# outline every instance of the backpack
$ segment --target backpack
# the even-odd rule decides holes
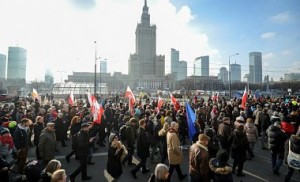
[[[78,137],[80,133],[81,132],[76,133],[72,138],[72,148],[73,150],[77,150],[78,146]]]
[[[291,150],[291,142],[289,139],[289,150],[287,158],[287,162],[288,166],[297,170],[300,170],[300,154],[295,153],[292,151]]]
[[[124,125],[120,127],[120,136],[122,141],[126,141],[126,131],[127,127],[128,126]]]

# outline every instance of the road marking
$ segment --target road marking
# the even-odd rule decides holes
[[[244,169],[244,173],[245,173],[260,180],[267,182],[271,182],[267,180],[263,178],[262,178],[259,176],[245,170]]]
[[[108,154],[108,152],[100,152],[102,153],[99,152],[97,153],[93,153],[92,156],[97,156],[95,157],[100,156],[107,156]],[[55,159],[64,159],[66,155],[58,155],[60,156],[55,156]],[[35,157],[28,157],[28,160],[34,160],[37,158]],[[75,158],[75,156],[70,157],[73,158]]]

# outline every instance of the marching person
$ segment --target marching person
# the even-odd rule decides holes
[[[150,170],[146,168],[146,166],[147,158],[148,158],[150,154],[149,149],[149,143],[145,129],[146,125],[146,121],[144,119],[140,119],[142,120],[139,120],[139,126],[140,126],[137,137],[137,155],[141,160],[137,166],[132,170],[131,169],[131,173],[134,179],[137,179],[136,173],[142,168],[142,173],[144,174],[150,171]]]
[[[39,145],[40,135],[41,133],[44,129],[44,118],[41,116],[37,116],[36,118],[36,122],[34,124],[34,129],[33,127],[34,133],[34,144],[36,147],[36,155],[38,160],[42,158],[40,156],[39,154],[39,150],[38,143]]]
[[[89,125],[88,123],[84,123],[81,125],[81,129],[80,132],[77,137],[78,137],[78,142],[76,152],[79,159],[80,165],[73,173],[69,175],[70,179],[71,182],[74,182],[76,177],[80,172],[82,181],[90,180],[93,178],[87,175],[88,153],[89,154],[90,143],[92,143],[94,139],[95,138],[89,138]]]
[[[180,142],[178,134],[178,130],[179,126],[178,123],[173,121],[170,126],[169,130],[167,134],[167,145],[169,164],[169,181],[175,168],[176,169],[179,179],[182,180],[186,178],[187,174],[183,174],[181,170],[180,165],[182,162],[183,158],[183,154],[180,146]]]
[[[45,166],[47,165],[50,160],[54,159],[55,155],[56,145],[56,138],[55,131],[54,126],[55,128],[55,123],[53,122],[48,122],[45,129],[42,132],[40,136],[38,147],[39,149],[39,155],[43,161]]]
[[[210,175],[209,163],[210,157],[208,151],[208,146],[207,148],[210,138],[206,135],[201,133],[198,137],[198,141],[191,146],[189,150],[189,165],[190,181],[193,182],[200,182],[198,181],[205,182],[209,182],[210,180],[209,173]]]

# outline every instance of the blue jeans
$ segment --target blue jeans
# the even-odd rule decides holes
[[[272,164],[272,169],[276,171],[279,171],[280,168],[283,163],[284,155],[284,151],[280,151],[279,153],[279,151],[271,150]]]

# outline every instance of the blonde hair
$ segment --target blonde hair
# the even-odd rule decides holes
[[[78,116],[74,116],[71,121],[71,125],[73,125],[77,123],[79,123],[80,119],[80,117]]]
[[[64,169],[60,169],[56,171],[52,174],[51,178],[51,182],[53,182],[66,181],[66,171]]]
[[[50,173],[56,172],[55,171],[60,169],[61,167],[61,162],[55,159],[54,159],[50,161],[49,161],[46,167],[45,168],[45,173],[49,172]]]

